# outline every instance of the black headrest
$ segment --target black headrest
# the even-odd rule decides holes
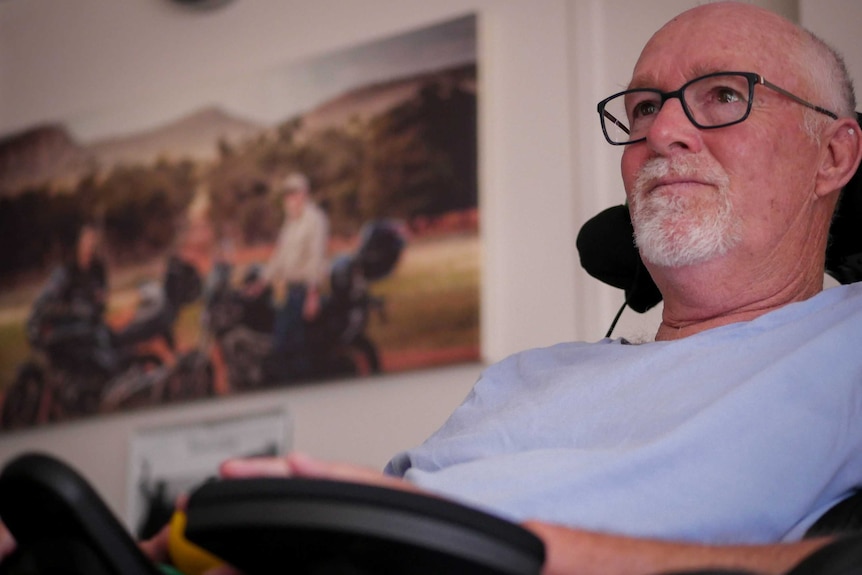
[[[582,267],[592,276],[614,287],[624,290],[626,304],[637,312],[642,313],[655,306],[662,300],[662,296],[643,263],[634,242],[634,233],[628,207],[624,205],[617,205],[603,211],[586,222],[579,232],[576,243]]]
[[[627,205],[619,205],[607,209],[587,221],[580,230],[576,243],[582,267],[591,275],[605,283],[625,291],[626,304],[634,310],[641,313],[655,306],[662,300],[662,296],[643,264],[633,238],[634,233]],[[826,271],[840,283],[847,284],[862,280],[862,167],[856,172],[843,191],[840,202],[830,229],[830,238],[826,253]],[[862,113],[857,113],[857,120],[862,125]]]

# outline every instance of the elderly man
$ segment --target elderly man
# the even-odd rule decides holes
[[[830,219],[842,188],[859,166],[862,149],[850,82],[841,60],[819,40],[773,13],[745,4],[715,2],[684,12],[657,32],[642,51],[628,90],[601,103],[602,124],[610,143],[624,145],[622,172],[640,251],[665,300],[663,317],[654,342],[637,345],[609,338],[593,344],[569,343],[516,355],[488,368],[466,401],[425,444],[395,457],[384,475],[345,464],[321,462],[297,453],[286,458],[228,461],[221,467],[224,476],[287,475],[336,478],[434,492],[523,523],[544,539],[548,554],[545,573],[653,573],[701,567],[737,567],[780,574],[825,542],[800,539],[809,525],[862,481],[862,367],[857,348],[862,336],[862,284],[823,290],[824,255]]]
[[[310,186],[307,177],[299,173],[291,173],[279,184],[278,191],[282,194],[285,218],[277,240],[275,250],[263,272],[262,281],[272,283],[276,299],[277,311],[273,336],[273,352],[277,359],[286,353],[296,354],[301,352],[305,343],[304,332],[304,322],[315,318],[320,308],[320,285],[325,273],[328,232],[328,221],[325,214],[310,198]]]

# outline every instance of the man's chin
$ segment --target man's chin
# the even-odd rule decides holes
[[[658,267],[667,268],[684,268],[703,264],[727,254],[728,249],[719,243],[704,240],[690,243],[681,242],[677,240],[671,245],[666,245],[671,242],[661,242],[665,245],[648,242],[638,242],[638,248],[645,263]]]
[[[669,268],[678,268],[702,264],[727,254],[740,240],[736,227],[729,217],[696,217],[693,212],[689,214],[677,214],[639,218],[633,217],[636,244],[644,260],[654,265]]]

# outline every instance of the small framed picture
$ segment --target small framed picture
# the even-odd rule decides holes
[[[203,482],[216,477],[220,463],[234,457],[271,456],[286,453],[292,442],[292,427],[290,415],[285,411],[273,411],[220,420],[210,420],[187,425],[145,430],[135,435],[131,440],[127,494],[127,526],[138,538],[146,538],[154,534],[169,521],[177,497],[192,490]]]

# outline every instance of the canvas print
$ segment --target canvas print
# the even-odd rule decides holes
[[[479,359],[479,272],[476,17],[471,15],[309,59],[168,93],[158,92],[65,119],[9,129],[0,137],[0,384],[3,431],[146,406],[343,378],[361,377]]]

